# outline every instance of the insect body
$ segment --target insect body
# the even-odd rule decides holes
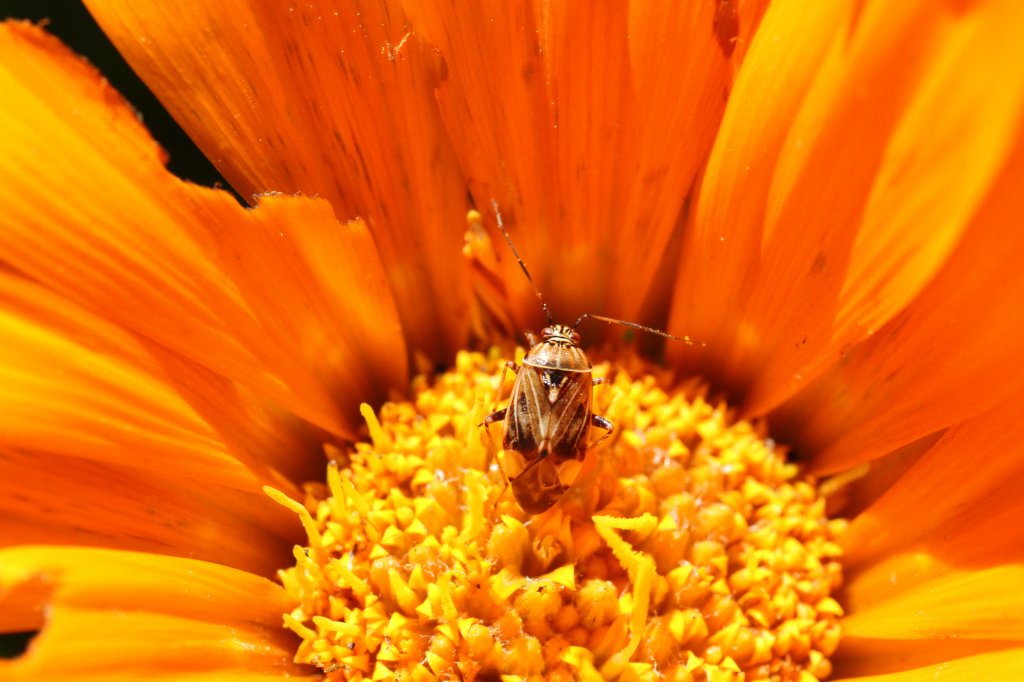
[[[507,407],[486,416],[484,425],[504,420],[503,446],[505,453],[505,473],[509,476],[514,496],[524,511],[533,514],[544,512],[558,501],[576,478],[589,446],[587,440],[590,426],[606,429],[606,438],[614,429],[610,421],[591,412],[593,384],[591,364],[579,346],[580,336],[573,328],[563,325],[551,325],[542,330],[540,342],[531,341],[531,347],[519,368],[511,361],[507,366],[517,374]]]
[[[528,333],[529,348],[520,367],[510,360],[505,366],[517,374],[507,406],[490,414],[484,419],[483,427],[503,420],[504,472],[508,477],[515,498],[526,513],[542,513],[558,502],[575,480],[591,443],[587,443],[591,425],[607,431],[597,442],[611,435],[614,427],[610,421],[592,412],[593,386],[601,381],[593,379],[591,364],[580,346],[580,336],[575,329],[586,318],[627,326],[669,338],[692,343],[688,337],[678,337],[635,323],[589,314],[581,315],[573,326],[555,324],[548,308],[504,227],[496,203],[492,201],[498,226],[540,301],[549,324],[542,330],[540,340]]]

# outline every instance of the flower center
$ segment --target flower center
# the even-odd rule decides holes
[[[502,361],[496,352],[487,355],[461,352],[453,370],[431,380],[416,379],[413,402],[384,404],[378,417],[364,407],[371,440],[347,455],[335,451],[326,486],[301,504],[267,491],[301,516],[311,544],[295,551],[297,566],[279,572],[282,582],[297,604],[284,623],[302,638],[296,660],[316,665],[337,679],[495,679],[509,675],[549,680],[670,679],[822,679],[832,671],[828,658],[839,644],[841,608],[831,596],[841,583],[840,549],[834,540],[846,522],[828,519],[814,482],[797,478],[797,469],[754,423],[731,420],[726,406],[706,403],[697,390],[666,392],[655,368],[637,359],[593,368],[609,382],[594,389],[593,411],[615,424],[615,435],[592,448],[575,482],[547,512],[530,516],[519,507],[500,470],[501,423],[486,431],[478,426],[494,408]]]

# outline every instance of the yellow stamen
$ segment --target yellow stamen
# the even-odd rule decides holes
[[[298,515],[309,540],[309,546],[314,550],[318,550],[321,545],[321,534],[316,524],[308,511],[299,503],[292,500],[279,491],[268,486],[264,486],[262,490],[276,502],[284,506]]]
[[[378,414],[363,406],[371,443],[359,443],[347,458],[338,453],[327,474],[328,498],[300,504],[271,489],[267,494],[300,516],[312,549],[297,548],[295,567],[281,571],[281,581],[296,601],[284,624],[303,639],[295,660],[319,666],[330,679],[549,679],[553,680],[770,678],[807,681],[828,675],[843,609],[832,596],[842,580],[836,538],[844,522],[827,519],[815,482],[797,479],[798,470],[755,424],[732,421],[726,406],[707,403],[700,395],[668,392],[652,375],[637,379],[602,363],[594,375],[610,377],[610,384],[596,388],[594,410],[616,423],[616,436],[590,452],[577,484],[550,511],[531,517],[519,508],[497,466],[498,425],[488,434],[478,427],[491,403],[503,360],[496,351],[489,354],[460,353],[453,370],[428,382],[417,378],[413,402],[386,404]],[[639,372],[657,371],[632,357],[626,364]]]
[[[390,444],[390,440],[387,436],[386,432],[382,429],[381,425],[371,406],[363,402],[360,406],[360,412],[367,424],[372,442],[375,448],[380,449],[387,448]]]

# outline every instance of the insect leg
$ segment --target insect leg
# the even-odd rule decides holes
[[[592,413],[590,420],[592,426],[606,430],[606,433],[593,443],[588,446],[588,449],[594,447],[612,435],[614,428],[613,423],[601,416]]]
[[[487,441],[489,445],[493,446],[494,442],[488,427],[493,423],[504,420],[507,408],[503,408],[487,415],[484,419],[478,426],[479,428],[483,428],[487,436]]]
[[[495,460],[498,466],[503,484],[503,488],[501,492],[495,499],[491,505],[489,516],[493,517],[498,505],[510,486],[508,477],[504,469],[502,462],[502,453],[498,451],[495,455]],[[492,413],[486,416],[484,420],[479,426],[484,428],[489,442],[493,445],[488,427],[495,422],[503,421],[506,415],[507,407]]]
[[[500,380],[498,385],[493,403],[495,407],[500,399],[502,390],[504,383],[507,370],[511,369],[514,373],[518,373],[518,368],[514,361],[509,360],[503,368]],[[477,427],[483,427],[488,426],[493,423],[504,419],[506,410],[504,409],[494,411],[486,417]]]
[[[497,387],[495,397],[493,402],[496,405],[500,399],[502,389],[504,384],[507,371],[510,370],[517,374],[518,372],[518,367],[514,360],[510,360],[505,363],[503,368],[499,383]],[[500,412],[504,413],[504,409]]]
[[[606,383],[607,379],[607,378],[603,377],[599,377],[597,378],[593,378],[592,380],[592,384],[593,386],[597,386]]]
[[[506,493],[510,486],[509,479],[503,467],[501,454],[498,454],[495,459],[498,465],[502,480],[504,484],[503,488],[501,492],[491,505],[490,516],[494,518],[494,513],[499,503]],[[500,411],[504,413],[505,409]]]
[[[548,452],[543,452],[535,459],[531,461],[513,478],[508,479],[510,483],[513,483],[529,471],[535,466],[541,463],[547,456]]]
[[[492,413],[486,416],[479,426],[482,427],[486,427],[495,422],[501,421],[505,418],[507,407]]]

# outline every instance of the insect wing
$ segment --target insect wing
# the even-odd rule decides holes
[[[519,371],[510,397],[506,415],[504,442],[505,449],[519,452],[529,461],[538,456],[554,455],[563,459],[582,459],[585,454],[592,398],[592,382],[590,372],[560,372],[526,365]]]
[[[513,494],[522,508],[530,514],[543,512],[557,502],[575,480],[586,452],[592,394],[592,384],[589,372],[561,372],[524,365],[518,373],[506,413],[504,448],[505,472],[512,483]]]
[[[560,464],[554,456],[535,460],[523,468],[519,475],[510,482],[513,495],[521,508],[529,514],[539,514],[549,509],[560,500],[577,476],[583,464],[576,460],[562,460]],[[506,463],[511,459],[523,459],[516,453],[506,450]]]

